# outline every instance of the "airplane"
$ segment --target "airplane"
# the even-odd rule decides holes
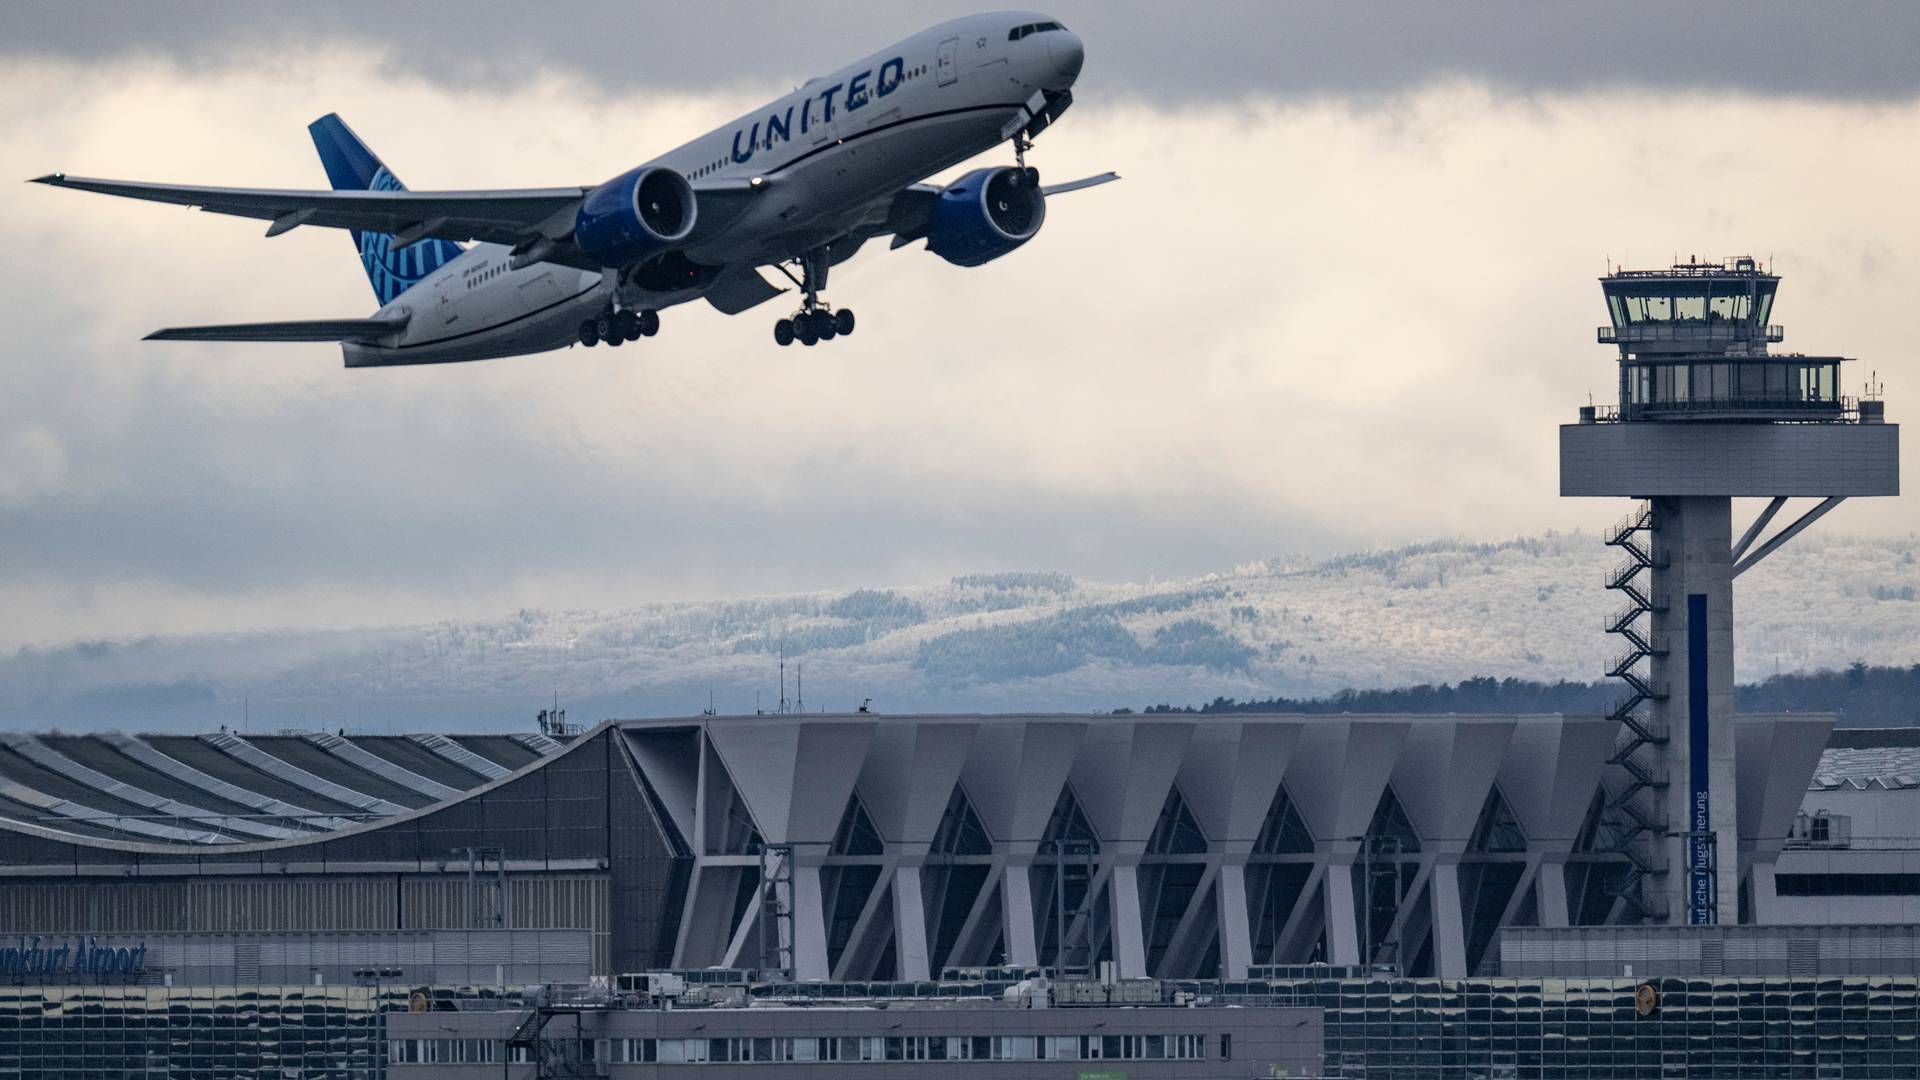
[[[1034,138],[1066,112],[1085,56],[1081,40],[1057,21],[1036,12],[973,15],[945,22],[800,87],[767,105],[599,185],[520,190],[410,191],[335,113],[308,128],[333,190],[280,190],[171,185],[51,174],[33,182],[270,221],[267,238],[307,226],[349,229],[380,306],[372,317],[169,328],[147,335],[149,341],[340,342],[347,368],[459,362],[537,353],[573,345],[621,344],[657,334],[661,310],[701,298],[727,316],[745,312],[789,290],[768,282],[759,268],[773,267],[799,289],[800,308],[773,324],[776,344],[810,346],[855,332],[855,315],[822,299],[829,271],[876,237],[891,234],[893,249],[924,238],[927,250],[960,267],[978,266],[1021,247],[1040,231],[1049,197],[1119,179],[1111,172],[1046,187],[1025,158]],[[943,187],[925,179],[1008,142],[1015,164],[978,167]]]

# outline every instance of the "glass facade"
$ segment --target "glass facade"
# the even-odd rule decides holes
[[[1727,277],[1705,277],[1680,274],[1671,276],[1654,274],[1631,280],[1611,279],[1603,283],[1613,324],[1617,327],[1648,323],[1765,323],[1771,312],[1771,305],[1778,286],[1777,279],[1759,276]]]
[[[1920,977],[1807,977],[1658,979],[1288,980],[1167,984],[1163,989],[1196,992],[1216,1005],[1317,1006],[1325,1015],[1324,1074],[1394,1080],[1679,1078],[1899,1078],[1920,1075]],[[103,1079],[129,1076],[237,1080],[266,1076],[305,1080],[376,1080],[394,1063],[498,1064],[525,1055],[488,1039],[385,1040],[379,1012],[407,1007],[405,989],[358,987],[64,987],[0,986],[0,1077]],[[850,1062],[1044,1060],[1217,1060],[1230,1054],[1224,1037],[1190,1034],[1092,1035],[1074,1031],[1074,1009],[1059,1009],[1059,1034],[1043,1036],[813,1036],[617,1039],[581,1045],[582,1058],[622,1062]],[[1635,1007],[1641,985],[1654,987],[1658,1003],[1649,1015]]]
[[[382,1008],[405,1008],[405,989],[337,986],[243,987],[55,986],[0,986],[0,1076],[27,1080],[119,1080],[124,1077],[250,1080],[265,1076],[319,1080],[372,1080],[385,1074],[385,1047],[379,1013]]]
[[[1645,416],[1763,411],[1792,415],[1806,413],[1838,413],[1847,405],[1840,393],[1839,357],[1793,357],[1729,360],[1724,357],[1622,362],[1621,369],[1622,413],[1629,419]]]
[[[1203,1060],[1209,1057],[1209,1036],[1202,1034],[1012,1036],[1000,1035],[944,1036],[828,1036],[725,1038],[633,1038],[602,1040],[604,1058],[611,1063],[801,1063],[824,1062],[863,1063],[912,1061]],[[425,1040],[394,1040],[395,1063],[414,1060]]]
[[[1836,1077],[1893,1079],[1920,1075],[1920,980],[1913,977],[1807,977],[1776,978],[1379,980],[1274,982],[1259,996],[1274,1004],[1319,1006],[1325,1010],[1325,1068],[1327,1076],[1433,1080],[1479,1077],[1524,1080],[1666,1078],[1766,1080]],[[1656,988],[1659,1003],[1650,1016],[1638,1013],[1634,994],[1644,982]]]

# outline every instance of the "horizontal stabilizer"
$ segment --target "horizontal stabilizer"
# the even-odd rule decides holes
[[[253,342],[334,342],[371,340],[404,331],[408,320],[404,318],[361,318],[357,319],[331,319],[171,328],[158,330],[146,336],[147,340]]]

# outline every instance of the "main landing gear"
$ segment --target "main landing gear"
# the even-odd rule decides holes
[[[604,340],[610,347],[656,335],[661,322],[656,311],[614,310],[610,308],[595,318],[583,321],[578,328],[578,339],[582,345],[590,347]]]
[[[783,265],[778,268],[801,288],[804,296],[801,309],[791,317],[779,320],[774,326],[774,338],[777,344],[784,347],[796,341],[805,346],[852,334],[856,325],[854,313],[849,309],[835,310],[820,300],[819,291],[825,287],[828,263],[827,252],[822,248],[804,254],[799,261],[803,277],[796,277]]]
[[[852,334],[856,324],[854,313],[849,309],[832,310],[823,306],[808,310],[803,309],[790,318],[780,320],[775,324],[774,337],[777,344],[787,346],[796,341],[805,346]]]

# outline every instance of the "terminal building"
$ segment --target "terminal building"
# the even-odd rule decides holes
[[[0,1077],[227,1077],[847,1076],[1890,1077],[1920,1074],[1920,729],[1848,729],[1821,715],[1734,715],[1732,580],[1847,497],[1896,493],[1897,432],[1877,401],[1845,396],[1837,358],[1770,354],[1775,279],[1749,260],[1608,275],[1605,342],[1620,346],[1621,401],[1562,428],[1562,494],[1644,499],[1606,538],[1617,548],[1619,706],[1597,716],[790,715],[608,721],[590,730],[478,736],[6,734],[0,737]],[[1772,499],[1736,540],[1731,498]],[[1769,538],[1766,531],[1788,498],[1822,501]]]

